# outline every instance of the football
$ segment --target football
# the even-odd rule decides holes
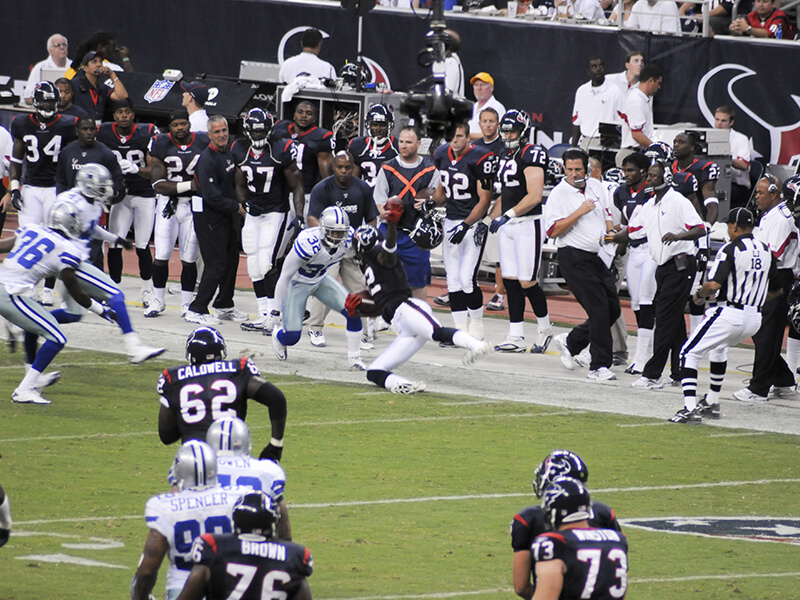
[[[357,316],[362,317],[373,317],[379,314],[374,300],[367,290],[363,290],[354,294],[362,299],[357,311]]]

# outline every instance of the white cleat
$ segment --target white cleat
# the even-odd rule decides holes
[[[365,351],[374,350],[375,348],[374,344],[370,341],[368,337],[365,336],[361,338],[360,343],[360,350]]]
[[[270,316],[267,314],[260,314],[258,318],[241,323],[240,328],[245,331],[263,331],[268,323],[270,322]]]
[[[600,367],[595,370],[590,370],[587,379],[594,381],[609,381],[616,380],[616,376],[611,370],[606,367]]]
[[[494,350],[498,352],[519,353],[527,352],[527,347],[523,336],[513,336],[509,335],[502,343],[495,346]]]
[[[476,347],[468,351],[462,358],[462,362],[466,367],[473,364],[482,357],[488,355],[492,350],[490,345],[486,341],[481,341]]]
[[[221,321],[216,317],[214,315],[197,313],[188,309],[184,316],[185,321],[201,325],[219,325]]]
[[[139,345],[132,351],[128,353],[129,361],[133,364],[140,364],[150,359],[158,356],[165,352],[165,348],[147,347],[149,346]]]
[[[155,299],[152,291],[148,289],[144,289],[141,294],[142,303],[145,309],[149,308],[153,303]]]
[[[34,389],[22,390],[16,389],[12,395],[12,401],[16,403],[26,403],[44,405],[51,404],[51,401],[41,396],[38,390]]]
[[[226,321],[243,322],[249,320],[249,314],[238,310],[234,307],[230,308],[222,309],[215,309],[215,316],[221,321]]]
[[[562,365],[569,370],[575,370],[575,361],[568,348],[567,343],[567,338],[568,334],[564,333],[557,336],[553,339],[554,346],[559,353]]]
[[[181,305],[180,310],[180,316],[185,319],[186,315],[189,311],[189,309],[190,304],[186,303]]]
[[[663,388],[663,382],[659,379],[652,379],[642,376],[630,385],[631,387],[639,389],[644,389],[648,390],[661,389]]]
[[[42,292],[40,296],[40,304],[43,306],[53,306],[55,301],[54,290],[47,288],[43,288]]]
[[[38,379],[34,386],[36,390],[41,390],[52,385],[56,383],[60,380],[62,376],[61,372],[57,371],[51,371],[53,372],[45,373],[41,374]]]
[[[310,341],[311,345],[315,347],[326,347],[326,340],[324,335],[322,331],[318,331],[308,330],[308,334]]]
[[[150,303],[146,308],[143,314],[145,318],[153,318],[157,316],[165,311],[165,305],[157,299],[153,298]]]
[[[285,361],[287,360],[287,347],[279,341],[278,336],[279,331],[275,331],[272,337],[273,347],[275,354],[278,360]]]
[[[349,371],[354,372],[362,372],[367,370],[367,367],[363,361],[359,358],[349,358]]]
[[[390,390],[391,393],[408,395],[423,392],[426,388],[426,384],[420,380],[415,382],[404,382],[395,384]]]

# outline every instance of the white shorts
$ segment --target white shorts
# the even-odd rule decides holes
[[[397,334],[396,338],[381,354],[378,358],[369,365],[368,370],[391,371],[399,365],[410,359],[427,341],[432,339],[434,328],[441,326],[434,316],[430,305],[421,299],[409,298],[395,310],[392,320],[392,324]]]
[[[538,217],[524,217],[512,219],[499,229],[499,258],[502,275],[505,278],[523,281],[538,281],[544,238],[542,219]]]
[[[181,262],[193,263],[198,259],[198,244],[193,224],[193,218],[189,198],[180,198],[176,212],[169,220],[163,217],[162,212],[168,201],[168,197],[158,195],[157,200],[155,227],[155,260],[168,261],[172,255],[176,241],[179,241],[179,253]]]
[[[282,255],[283,248],[285,248],[289,234],[285,231],[290,221],[287,213],[270,212],[258,216],[246,215],[242,231],[242,246],[247,258],[247,265],[248,273],[252,281],[261,281]]]
[[[127,195],[123,201],[111,207],[109,217],[109,231],[121,237],[126,237],[132,224],[134,228],[136,248],[143,249],[147,247],[153,232],[155,220],[156,201],[154,197],[146,197]],[[121,247],[114,243],[110,247]]]
[[[627,287],[632,310],[637,311],[643,305],[652,305],[656,291],[656,273],[657,264],[649,252],[647,243],[635,248],[630,248],[626,271]]]
[[[696,368],[706,353],[708,353],[710,362],[725,362],[727,358],[727,349],[749,338],[759,330],[761,324],[762,316],[756,309],[748,307],[741,309],[719,306],[708,309],[702,322],[691,334],[681,350],[681,358],[684,365],[689,368]]]
[[[18,224],[20,228],[30,225],[46,225],[46,221],[50,210],[56,198],[56,187],[40,187],[28,185],[24,185],[21,189],[22,205],[18,215]]]
[[[447,288],[449,293],[462,291],[468,294],[473,292],[475,279],[480,261],[483,248],[476,245],[474,236],[475,226],[470,227],[460,244],[455,245],[450,243],[448,231],[460,224],[461,220],[445,219],[443,225],[445,237],[442,248],[443,261],[446,274]]]

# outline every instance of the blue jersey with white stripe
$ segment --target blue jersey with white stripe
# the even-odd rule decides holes
[[[0,284],[4,285],[8,294],[25,294],[31,291],[41,279],[57,275],[66,268],[76,270],[81,261],[81,253],[74,243],[53,230],[37,225],[31,225],[17,230],[15,245],[0,267]]]

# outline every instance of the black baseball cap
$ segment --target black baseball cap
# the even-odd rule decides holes
[[[748,209],[740,207],[732,209],[728,214],[727,219],[727,224],[734,224],[738,226],[752,228],[755,224],[755,220],[753,214]]]

